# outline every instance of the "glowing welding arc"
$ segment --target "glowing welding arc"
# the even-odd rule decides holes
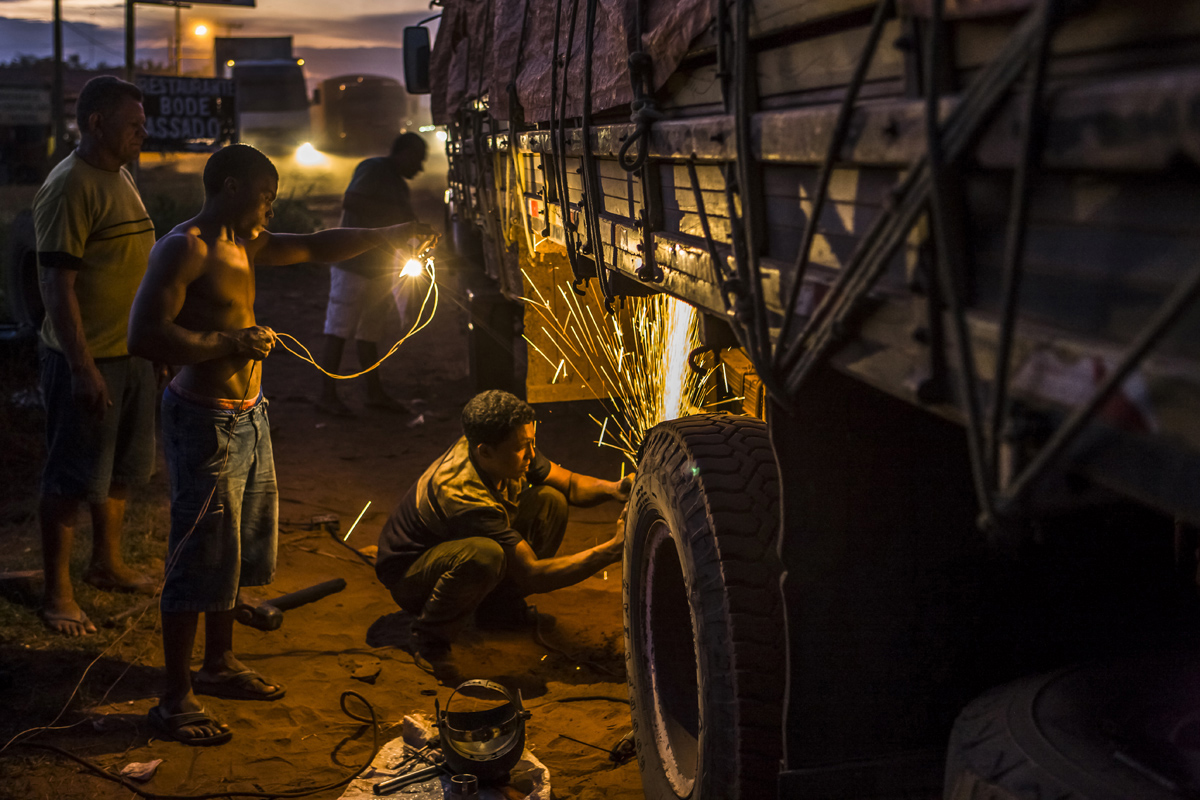
[[[343,540],[345,542],[353,532],[359,522],[371,504],[369,499],[366,504],[348,531]]]
[[[420,277],[423,273],[426,267],[421,262],[414,258],[410,258],[405,264],[400,273],[400,277],[413,278]]]
[[[666,358],[663,400],[663,420],[678,418],[686,410],[684,406],[685,395],[684,388],[688,369],[686,361],[689,350],[688,334],[695,317],[695,308],[675,298],[668,298],[665,304],[666,318],[665,354]]]

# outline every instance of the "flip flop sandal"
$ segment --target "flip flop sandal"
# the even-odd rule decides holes
[[[208,746],[226,743],[232,738],[232,731],[224,724],[215,719],[204,708],[198,711],[168,714],[159,706],[153,706],[148,713],[148,718],[152,728],[163,737],[186,745],[197,746]],[[222,729],[220,733],[201,736],[187,736],[181,733],[182,729],[190,726],[216,724]]]
[[[253,669],[247,669],[240,672],[216,677],[208,676],[201,672],[193,673],[192,679],[194,693],[226,699],[271,701],[281,699],[287,692],[283,686],[269,682]],[[271,691],[265,691],[263,685],[276,687]]]
[[[71,635],[54,627],[54,623],[70,622],[78,624],[84,627],[85,631],[84,635],[90,635],[96,632],[95,625],[81,609],[77,616],[65,614],[49,612],[44,609],[39,609],[37,615],[46,627],[53,632],[62,635]]]

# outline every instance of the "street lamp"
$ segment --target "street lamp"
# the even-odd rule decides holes
[[[208,32],[208,27],[204,24],[197,24],[194,30],[195,35],[200,36],[205,36]]]

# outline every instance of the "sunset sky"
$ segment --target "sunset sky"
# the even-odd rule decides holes
[[[297,56],[305,58],[310,86],[327,77],[356,72],[403,77],[399,46],[404,26],[437,13],[421,0],[258,0],[256,8],[227,7],[196,4],[183,11],[184,68],[191,70],[211,64],[214,35],[251,36],[293,36]],[[124,3],[111,0],[63,0],[64,48],[67,54],[77,54],[85,64],[123,65]],[[48,0],[0,0],[0,62],[22,55],[51,56],[53,4]],[[166,64],[175,11],[169,7],[139,4],[136,8],[138,60],[149,58]],[[199,38],[192,32],[201,21],[209,27],[208,35]]]

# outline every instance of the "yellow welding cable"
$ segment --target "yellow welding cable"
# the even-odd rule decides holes
[[[431,261],[425,265],[425,272],[429,275],[430,282],[416,319],[407,333],[402,337],[374,364],[356,373],[345,375],[334,374],[324,369],[315,359],[308,348],[295,337],[290,334],[276,331],[276,336],[280,346],[302,360],[311,364],[323,374],[333,379],[346,380],[362,376],[374,370],[394,354],[407,339],[424,329],[432,320],[437,310],[439,295],[434,268]],[[293,349],[284,339],[291,340],[300,350]],[[425,318],[426,309],[432,300],[429,316]]]

